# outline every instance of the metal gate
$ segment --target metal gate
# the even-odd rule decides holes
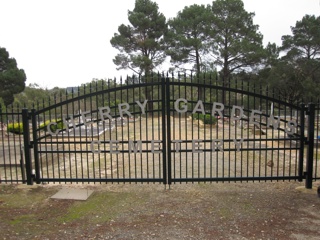
[[[234,81],[227,86],[212,76],[190,76],[182,75],[172,76],[156,75],[149,78],[129,78],[124,81],[109,81],[105,84],[93,83],[89,86],[74,88],[71,92],[56,97],[48,103],[38,103],[33,110],[24,109],[22,113],[26,180],[28,184],[47,182],[158,182],[169,184],[178,182],[227,181],[306,180],[306,187],[310,188],[318,165],[314,162],[316,145],[314,132],[315,120],[315,104],[297,106],[281,100],[274,92],[248,81]]]

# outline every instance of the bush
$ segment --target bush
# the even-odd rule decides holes
[[[210,114],[202,114],[196,113],[192,115],[192,118],[196,120],[201,120],[204,124],[208,124],[215,125],[217,122],[218,121],[216,117],[215,117]]]
[[[50,127],[51,131],[54,132],[58,129],[64,129],[65,127],[65,126],[62,120],[60,119],[55,119],[51,120],[48,120],[41,124],[40,125],[40,129],[45,130],[43,131],[47,131],[47,126],[51,123],[58,123],[56,124],[51,124]]]
[[[7,131],[11,133],[18,134],[22,134],[23,132],[23,124],[18,122],[19,123],[9,123],[7,126]]]

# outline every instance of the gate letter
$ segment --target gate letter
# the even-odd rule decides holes
[[[120,117],[124,118],[123,117],[123,113],[125,113],[130,117],[132,117],[131,113],[128,111],[130,107],[128,103],[121,103],[123,104],[119,104],[118,106]],[[121,108],[124,106],[126,108]]]
[[[148,101],[149,100],[145,100],[143,104],[140,103],[140,101],[136,101],[136,102],[139,106],[141,109],[142,114],[145,114],[145,108]]]
[[[212,151],[216,151],[216,149],[217,149],[222,152],[223,150],[223,140],[217,139],[215,140],[213,140],[212,143]]]
[[[238,120],[240,120],[243,116],[243,108],[238,106],[233,105],[231,115],[231,122]],[[236,109],[240,110],[239,111],[239,114],[240,115],[236,116]]]
[[[161,141],[159,140],[151,140],[151,152],[154,153],[159,153],[163,152],[161,150],[161,143],[160,145]]]
[[[268,117],[267,125],[268,127],[271,126],[275,129],[278,129],[280,124],[280,119],[279,117],[275,118],[273,118],[275,117],[271,114],[269,118]]]
[[[260,116],[254,115],[257,114],[262,114],[262,112],[258,110],[252,110],[249,121],[249,124],[253,124],[257,126],[258,128],[260,127],[258,122],[257,122],[254,120]]]
[[[175,110],[180,113],[184,113],[187,112],[187,107],[186,105],[182,105],[182,109],[179,109],[179,106],[180,102],[184,102],[186,104],[188,103],[186,99],[182,98],[180,98],[176,100],[174,104]]]
[[[242,142],[243,144],[243,139],[240,139],[238,142],[237,139],[235,139],[233,140],[237,150],[237,152],[239,152],[241,148]]]
[[[105,120],[104,116],[108,118],[109,118],[110,122],[112,121],[112,116],[111,118],[110,111],[111,111],[109,107],[100,107],[98,108],[100,117],[102,120],[102,121],[106,121]],[[105,112],[103,111],[106,110]]]
[[[118,147],[119,149],[119,141],[117,140],[110,140],[110,153],[113,154],[118,154],[119,152]]]
[[[191,113],[193,114],[197,112],[201,112],[204,116],[205,115],[205,111],[204,109],[203,102],[200,100],[199,100],[194,108],[193,112]]]
[[[287,126],[287,128],[285,128],[285,132],[289,135],[293,136],[296,132],[297,124],[297,122],[293,120],[289,120],[291,121],[288,121]]]
[[[56,127],[57,123],[55,122],[50,122],[47,126],[47,130],[50,134],[52,136],[57,135],[59,133],[59,129],[57,128],[55,132],[52,132],[51,127],[51,125],[55,125]]]
[[[199,143],[204,141],[200,140],[192,140],[192,152],[195,153],[199,153],[204,151],[200,149],[195,149],[198,148],[202,147],[203,146]]]
[[[81,112],[81,118],[85,126],[90,126],[88,125],[92,124],[92,120],[91,117],[89,117],[85,116],[91,113],[90,111],[85,111],[87,112]],[[88,120],[90,121],[87,121]]]
[[[65,118],[63,118],[64,125],[66,126],[66,129],[68,132],[71,127],[73,130],[77,127],[76,126],[73,116],[70,116],[71,126],[69,124],[69,120],[68,122],[67,117]]]
[[[178,152],[180,151],[180,147],[182,140],[172,140],[172,144],[173,142],[175,146],[175,151]]]
[[[92,153],[100,153],[101,152],[100,147],[101,142],[99,140],[95,140],[91,142],[91,149]],[[94,144],[97,144],[98,145],[98,149],[97,150],[94,148]]]
[[[223,115],[222,111],[224,110],[224,104],[220,103],[214,102],[212,110],[212,116],[215,116],[215,112],[217,112],[219,115],[221,119],[223,119]],[[219,106],[219,108],[216,107]]]
[[[129,152],[132,152],[137,153],[139,151],[141,154],[142,152],[142,141],[140,140],[136,141],[136,145],[132,140],[129,140],[128,144]]]

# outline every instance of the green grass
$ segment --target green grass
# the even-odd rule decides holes
[[[130,192],[98,192],[93,194],[85,201],[75,201],[73,205],[68,209],[68,212],[59,218],[59,222],[66,223],[84,219],[89,217],[90,221],[95,222],[107,222],[113,219],[118,216],[123,212],[127,210],[134,205],[138,205],[142,204],[145,200],[134,193]]]
[[[0,229],[6,229],[6,234],[17,236],[33,236],[41,234],[49,236],[57,231],[57,227],[66,225],[66,229],[73,225],[85,224],[101,224],[120,219],[125,216],[128,218],[134,217],[133,210],[141,208],[150,198],[150,192],[145,192],[137,190],[131,191],[112,191],[105,189],[94,191],[92,195],[85,201],[54,199],[50,199],[59,189],[59,187],[40,187],[42,186],[21,188],[13,185],[0,185]]]
[[[35,215],[33,214],[28,214],[26,215],[16,216],[16,217],[10,220],[10,225],[18,225],[28,222],[33,222],[35,217]]]
[[[220,216],[220,217],[229,219],[230,218],[233,216],[231,209],[226,207],[223,207],[219,209],[218,212]]]
[[[0,198],[4,203],[5,201],[5,206],[8,208],[29,208],[33,206],[36,202],[42,202],[46,199],[48,198],[48,194],[53,194],[53,191],[49,189],[47,190],[39,186],[36,186],[32,188],[20,189],[14,187],[14,185],[2,185],[0,191]],[[2,195],[1,193],[6,193]]]

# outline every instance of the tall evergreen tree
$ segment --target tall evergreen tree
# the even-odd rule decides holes
[[[301,21],[297,21],[295,26],[291,27],[292,35],[286,35],[282,36],[282,45],[278,48],[282,56],[269,62],[271,64],[260,72],[260,77],[267,80],[268,85],[276,89],[282,99],[291,103],[297,103],[301,101],[309,102],[312,97],[314,99],[319,97],[320,93],[320,87],[319,89],[320,79],[320,17],[305,15]]]
[[[167,53],[171,58],[171,62],[178,65],[187,63],[188,64],[193,63],[194,65],[193,69],[200,73],[201,69],[204,65],[204,59],[202,59],[208,51],[208,42],[209,38],[208,33],[208,28],[210,21],[211,11],[203,5],[197,5],[195,4],[188,7],[186,7],[181,11],[178,12],[177,17],[173,18],[168,21],[169,29],[168,33],[166,37],[168,48]]]
[[[131,25],[120,25],[118,29],[119,33],[115,33],[110,42],[112,46],[120,51],[120,53],[116,55],[113,61],[118,67],[118,69],[130,69],[139,74],[149,75],[156,67],[163,63],[166,57],[164,41],[163,37],[167,30],[166,19],[163,14],[159,12],[157,3],[147,0],[136,0],[133,11],[128,11],[128,19]]]
[[[212,17],[211,35],[212,39],[211,49],[215,64],[222,68],[221,73],[224,87],[228,86],[231,73],[251,67],[251,68],[260,64],[262,59],[265,54],[262,43],[262,35],[258,31],[258,25],[253,24],[254,13],[248,13],[244,8],[243,0],[217,0],[212,2],[211,10],[213,14]],[[225,95],[224,93],[223,99],[224,103],[226,100]]]
[[[286,35],[282,37],[282,45],[280,49],[285,52],[285,55],[281,58],[287,61],[294,65],[295,67],[305,79],[308,79],[312,82],[319,84],[320,82],[320,18],[313,15],[305,15],[301,21],[297,21],[295,26],[291,27],[292,35]]]
[[[19,69],[17,66],[17,62],[14,58],[10,58],[8,53],[5,48],[0,48],[0,97],[2,98],[5,105],[8,105],[14,102],[14,95],[23,91],[25,87],[26,75],[23,69]]]
[[[286,57],[292,59],[298,58],[301,59],[315,59],[320,57],[320,16],[316,17],[313,15],[305,15],[301,21],[297,21],[295,26],[291,27],[292,35],[286,35],[282,36],[282,45],[281,50],[286,52]]]

